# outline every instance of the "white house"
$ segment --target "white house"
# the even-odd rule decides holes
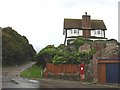
[[[107,39],[105,36],[105,30],[107,30],[103,20],[91,19],[90,20],[90,15],[87,15],[87,11],[85,15],[82,15],[82,19],[64,19],[64,24],[63,35],[65,35],[65,39],[64,44],[68,43],[67,44],[73,43],[71,42],[78,37],[82,37],[93,40],[102,40]]]

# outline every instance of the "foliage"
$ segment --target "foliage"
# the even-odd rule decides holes
[[[53,58],[57,51],[55,46],[54,48],[54,45],[49,45],[47,46],[41,50],[37,55],[36,53],[35,59],[36,59],[38,63],[37,64],[42,66],[44,68],[46,63],[51,63]]]
[[[31,67],[22,72],[21,71],[21,75],[20,73],[21,77],[28,78],[37,79],[38,78],[42,78],[43,74],[43,69],[39,66],[35,64],[36,65],[34,65]]]
[[[87,40],[81,37],[80,37],[76,39],[75,39],[73,43],[72,44],[77,48],[81,47],[79,46],[82,45],[86,42],[86,41]]]
[[[10,27],[6,27],[8,28],[3,28],[2,31],[2,53],[3,61],[2,59],[3,66],[13,65],[25,63],[27,61],[33,60],[34,56],[36,53],[36,52],[31,44],[30,45],[26,37],[24,36],[22,36],[19,34],[14,30]]]
[[[39,64],[43,66],[43,68],[45,67],[46,63],[61,64],[79,64],[83,62],[85,63],[89,63],[89,62],[92,58],[92,57],[95,52],[95,50],[93,49],[89,50],[89,52],[79,52],[77,48],[81,45],[82,45],[86,42],[88,41],[88,40],[81,38],[79,38],[75,40],[72,45],[68,45],[68,46],[62,44],[57,47],[56,47],[53,45],[49,45],[47,46],[39,52],[36,56],[37,57],[35,57],[38,62],[37,64]]]
[[[70,49],[67,45],[67,47],[65,46],[61,48],[61,46],[55,47],[48,47],[48,46],[46,47],[40,51],[36,57],[38,61],[37,65],[38,64],[39,64],[43,66],[44,69],[46,63],[61,64],[79,64],[83,62],[84,63],[89,63],[89,62],[92,58],[92,57],[95,52],[95,51],[96,50],[92,49],[88,52],[87,53],[83,52],[81,52],[75,51],[77,52],[73,51],[70,51]],[[44,55],[43,53],[44,51]],[[49,54],[49,58],[48,56]]]

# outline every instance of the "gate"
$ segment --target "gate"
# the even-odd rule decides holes
[[[101,83],[106,83],[106,64],[98,64],[98,82]]]
[[[108,64],[106,64],[106,79],[107,83],[120,83],[120,76],[119,78],[120,74],[120,63],[112,63],[114,64],[110,63]]]

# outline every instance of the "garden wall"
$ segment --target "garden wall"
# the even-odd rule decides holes
[[[52,64],[48,63],[50,64],[46,64],[46,67],[44,71],[44,78],[53,78],[58,79],[71,80],[80,81],[80,68],[79,64]],[[85,65],[85,80],[84,81],[88,80],[86,81],[92,81],[92,77],[91,74],[92,76],[91,72],[92,74],[91,70],[92,72],[91,68],[92,70],[90,63],[89,65]]]

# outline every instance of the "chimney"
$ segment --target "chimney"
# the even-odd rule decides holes
[[[85,29],[90,29],[91,28],[90,15],[87,15],[87,12],[85,12],[85,15],[82,15],[82,28]]]

